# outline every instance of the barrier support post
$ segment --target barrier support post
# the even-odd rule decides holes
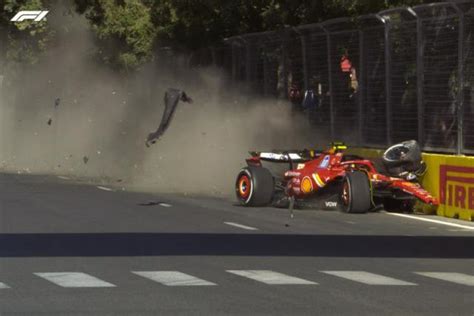
[[[329,85],[330,99],[330,131],[331,139],[334,139],[335,132],[334,128],[334,97],[333,82],[332,69],[331,48],[331,37],[329,31],[324,27],[322,27],[322,28],[326,35],[327,39],[327,46],[328,78]]]
[[[307,35],[303,33],[301,33],[298,29],[294,28],[295,33],[299,36],[301,44],[302,59],[303,73],[303,81],[304,91],[306,91],[309,87],[308,67],[307,62]]]
[[[386,103],[386,141],[388,146],[390,146],[392,142],[392,106],[391,101],[392,103],[391,96],[392,92],[391,77],[391,53],[390,30],[390,20],[385,20],[384,36],[385,60],[385,65]]]
[[[463,153],[464,149],[464,139],[463,135],[464,127],[464,120],[463,116],[464,112],[464,61],[464,14],[462,10],[454,3],[452,3],[456,10],[459,16],[459,22],[458,55],[458,84],[457,107],[457,141],[456,152],[459,156]]]
[[[365,80],[365,57],[364,59],[365,54],[364,45],[364,34],[362,30],[359,30],[359,70],[357,75],[358,79],[358,143],[360,146],[363,142],[363,134],[362,130],[363,124],[363,106],[364,102]]]
[[[424,83],[424,58],[423,60],[424,52],[424,36],[422,20],[416,13],[413,9],[409,8],[408,10],[416,19],[417,40],[416,65],[417,87],[417,117],[418,121],[417,132],[418,141],[421,146],[424,147],[424,91],[423,87]]]

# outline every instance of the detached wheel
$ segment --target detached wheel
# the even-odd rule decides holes
[[[264,206],[271,203],[274,191],[274,178],[268,169],[261,167],[246,167],[240,171],[237,177],[235,187],[237,199],[243,206]]]
[[[351,213],[366,213],[371,207],[371,190],[369,180],[365,172],[357,171],[347,173],[347,174],[344,180],[342,188],[341,200],[343,209],[344,212]]]

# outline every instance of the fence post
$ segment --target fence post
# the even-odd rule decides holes
[[[416,18],[417,22],[417,47],[416,67],[417,83],[417,107],[418,129],[417,134],[419,143],[423,148],[424,144],[424,91],[423,87],[424,81],[424,39],[423,26],[421,18],[417,15],[415,11],[410,8],[407,10]]]
[[[333,86],[332,69],[331,48],[331,39],[329,31],[323,26],[321,26],[323,30],[326,34],[327,40],[327,51],[328,73],[328,78],[330,97],[330,131],[331,139],[333,139],[335,134],[334,125],[334,93]]]
[[[390,24],[389,20],[380,15],[380,13],[375,15],[376,18],[384,24],[384,39],[385,61],[385,79],[386,83],[385,87],[386,95],[386,137],[387,145],[391,145],[392,139],[391,140],[392,130],[392,121],[391,93],[392,89],[391,82],[391,57],[390,28]]]
[[[236,46],[234,41],[232,41],[231,44],[231,51],[232,69],[232,81],[235,83],[237,80],[237,61]]]
[[[459,16],[459,22],[458,55],[458,86],[457,105],[456,109],[457,113],[457,140],[456,153],[459,155],[463,153],[464,141],[463,136],[464,122],[463,118],[464,110],[464,70],[463,66],[464,62],[464,13],[455,3],[451,3],[457,12]]]
[[[251,87],[253,82],[252,73],[253,75],[252,66],[252,61],[251,54],[252,54],[250,42],[245,39],[241,38],[244,43],[245,47],[245,58],[246,66],[245,64],[246,78],[246,83]]]
[[[283,80],[281,89],[283,89],[283,91],[279,91],[279,98],[287,98],[288,94],[288,46],[287,48],[289,34],[287,30],[285,29],[282,36],[281,37],[281,74],[282,78],[279,78],[279,80]]]
[[[363,142],[363,133],[362,129],[363,125],[363,108],[364,100],[365,82],[364,78],[365,74],[365,63],[364,57],[365,53],[364,46],[364,34],[362,30],[359,30],[359,71],[357,75],[359,79],[358,88],[358,143],[359,147]]]
[[[385,70],[386,92],[386,137],[387,145],[391,145],[392,141],[392,111],[391,96],[392,92],[391,77],[391,53],[390,30],[390,21],[385,19],[384,37],[385,45]]]
[[[301,45],[302,58],[303,74],[303,84],[304,90],[305,92],[308,88],[309,84],[308,72],[307,57],[307,42],[306,44],[307,38],[307,34],[302,33],[301,31],[296,28],[294,28],[295,33],[297,33],[300,39]]]
[[[263,68],[263,93],[265,96],[269,95],[269,80],[268,78],[269,76],[268,71],[269,73],[267,49],[265,44],[261,44],[260,49],[261,49]]]

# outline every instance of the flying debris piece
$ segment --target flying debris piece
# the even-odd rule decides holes
[[[49,120],[47,122],[48,125],[51,125],[52,124],[52,120],[50,117]]]
[[[60,104],[60,98],[58,98],[60,97],[56,98],[54,104],[55,108],[57,108]]]
[[[83,159],[84,164],[87,164],[89,160],[90,159],[86,156],[84,156]]]
[[[186,95],[184,91],[176,89],[170,88],[166,92],[164,97],[165,109],[163,113],[162,119],[160,124],[158,128],[155,132],[149,134],[146,140],[146,146],[150,148],[150,145],[155,143],[164,133],[169,126],[172,119],[178,103],[180,100],[184,102],[192,103],[192,99]]]

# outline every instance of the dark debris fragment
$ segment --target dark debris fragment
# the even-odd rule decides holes
[[[144,206],[153,206],[158,205],[164,202],[158,201],[150,201],[148,202],[140,203],[137,205]]]
[[[192,103],[193,101],[184,91],[176,89],[170,88],[166,91],[164,99],[165,107],[161,121],[160,125],[155,132],[150,133],[147,137],[145,144],[148,148],[149,147],[157,142],[167,129],[173,117],[179,101],[185,102]]]

